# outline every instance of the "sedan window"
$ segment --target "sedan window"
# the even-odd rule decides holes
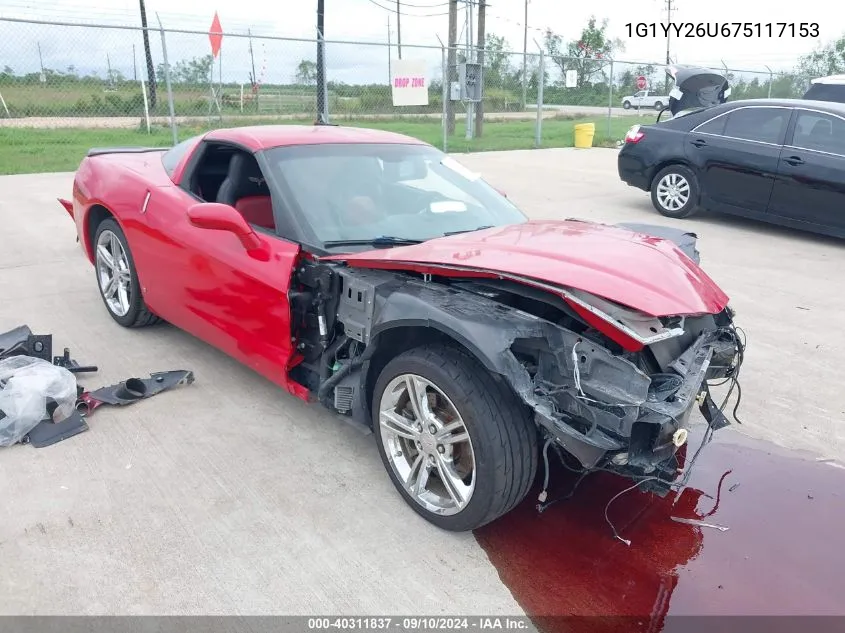
[[[792,142],[794,147],[831,153],[845,155],[845,120],[834,116],[812,111],[799,110]]]
[[[766,107],[750,107],[734,110],[728,114],[725,126],[724,135],[729,137],[778,145],[783,143],[785,131],[791,114],[790,110],[786,108]]]
[[[722,135],[724,134],[725,124],[728,116],[722,115],[723,116],[718,116],[702,124],[695,128],[694,132],[707,134]]]

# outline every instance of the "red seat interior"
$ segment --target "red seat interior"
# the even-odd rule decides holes
[[[269,230],[274,230],[275,226],[273,215],[272,204],[270,196],[247,196],[239,199],[236,203],[235,207],[249,223],[265,228]]]

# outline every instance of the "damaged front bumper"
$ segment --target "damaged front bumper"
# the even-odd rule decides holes
[[[567,368],[557,372],[541,363],[535,376],[534,409],[537,423],[546,430],[550,438],[579,460],[584,469],[602,468],[629,477],[652,477],[641,487],[665,495],[679,472],[678,450],[686,444],[691,416],[697,405],[710,427],[715,430],[731,424],[711,398],[707,380],[731,375],[738,342],[729,330],[717,329],[704,332],[664,372],[647,374],[622,358],[598,367],[598,371],[589,364],[596,359],[588,357],[601,349],[588,341],[578,341],[571,346],[573,359],[569,366],[573,379],[570,386],[564,378]],[[560,383],[549,380],[555,374]]]

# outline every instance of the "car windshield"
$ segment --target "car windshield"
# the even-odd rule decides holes
[[[328,248],[362,244],[375,240],[384,245],[423,241],[448,234],[525,222],[527,218],[521,211],[482,179],[439,150],[430,146],[403,144],[351,144],[347,143],[284,147],[267,150],[264,155],[271,171],[269,179],[285,190],[317,239]]]

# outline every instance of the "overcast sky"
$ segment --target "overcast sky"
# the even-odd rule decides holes
[[[672,20],[677,23],[722,22],[819,22],[820,38],[783,37],[673,38],[672,55],[675,61],[720,67],[723,61],[731,68],[764,71],[767,65],[776,70],[792,68],[797,57],[845,32],[845,13],[834,2],[818,0],[791,1],[675,0]],[[224,31],[260,33],[303,38],[314,37],[317,0],[211,0],[147,0],[148,15],[154,24],[157,11],[166,26],[207,30],[217,9]],[[576,37],[591,14],[610,18],[609,34],[624,41],[625,50],[616,54],[617,59],[660,62],[665,56],[665,36],[629,37],[626,23],[667,21],[665,0],[593,0],[588,2],[557,0],[528,0],[529,50],[537,50],[531,39],[540,40],[546,26],[568,38]],[[25,68],[38,63],[35,42],[40,42],[46,65],[62,68],[70,64],[83,68],[105,66],[105,60],[97,60],[109,53],[111,63],[130,75],[132,71],[131,43],[140,42],[135,33],[13,25],[0,22],[0,65]],[[131,24],[138,24],[137,0],[0,0],[0,16]],[[392,42],[396,41],[396,0],[326,0],[326,38],[386,42],[390,20]],[[438,45],[437,35],[445,41],[447,33],[447,0],[402,0],[401,30],[403,43]],[[329,53],[330,78],[346,80],[387,76],[388,54],[383,47],[336,46]],[[314,57],[312,45],[266,41],[254,44],[255,72],[266,81],[288,80],[298,59]],[[522,51],[524,0],[489,0],[487,31],[506,37],[513,50]],[[223,62],[227,79],[231,71],[243,76],[249,58],[246,39],[226,38],[223,44]],[[167,40],[171,61],[209,53],[207,38],[196,36],[176,36]],[[436,68],[440,52],[404,49],[403,57],[423,57]],[[459,32],[464,28],[465,10],[459,12]],[[160,62],[160,42],[154,41],[154,54]]]

